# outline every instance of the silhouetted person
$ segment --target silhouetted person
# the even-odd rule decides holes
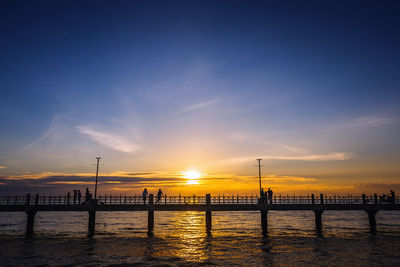
[[[260,201],[262,204],[266,203],[267,197],[265,192],[263,188],[262,188],[260,192]]]
[[[82,195],[79,189],[77,193],[78,199],[78,203],[81,204],[81,201]]]
[[[270,204],[272,204],[273,192],[269,187],[267,192],[268,196],[268,200]]]
[[[389,193],[390,201],[391,202],[394,204],[395,202],[395,194],[393,190],[390,190],[390,195]]]
[[[70,192],[68,192],[67,195],[67,205],[71,204],[70,203]]]
[[[388,201],[387,200],[387,195],[386,194],[382,194],[384,195],[380,196],[380,203]]]
[[[85,197],[85,203],[88,204],[90,199],[90,195],[89,190],[90,189],[86,188]]]
[[[73,191],[73,204],[75,205],[76,204],[77,196],[77,191],[75,188]]]
[[[161,199],[164,194],[163,193],[161,189],[159,189],[159,191],[157,193],[157,198],[156,203],[158,203]]]
[[[145,203],[146,205],[146,201],[148,194],[148,192],[146,188],[143,190],[142,196],[144,205]]]

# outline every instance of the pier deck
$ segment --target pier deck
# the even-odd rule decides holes
[[[26,212],[27,218],[26,234],[32,236],[35,216],[36,212],[55,211],[89,211],[89,221],[88,226],[89,236],[93,236],[95,232],[95,225],[96,211],[148,211],[148,233],[152,234],[154,227],[154,211],[205,211],[207,232],[211,230],[212,211],[260,211],[261,217],[261,225],[264,232],[268,230],[267,217],[268,211],[310,210],[314,212],[316,228],[320,232],[322,228],[322,213],[326,210],[364,210],[368,215],[371,230],[376,228],[375,214],[381,210],[400,210],[400,199],[396,198],[389,202],[382,202],[376,195],[372,196],[341,196],[337,195],[329,196],[320,194],[317,199],[314,195],[304,196],[276,196],[271,199],[262,201],[256,196],[241,196],[237,195],[227,196],[212,196],[208,194],[204,196],[166,196],[155,202],[152,193],[145,201],[139,196],[101,196],[96,200],[91,199],[86,201],[68,196],[42,196],[29,194],[25,196],[10,196],[0,197],[0,212]]]
[[[193,204],[189,205],[181,204],[154,205],[132,204],[113,204],[109,205],[96,205],[96,211],[147,211],[151,210],[156,211],[225,211],[250,211],[271,210],[278,211],[301,210],[313,210],[317,208],[325,210],[365,210],[369,209],[382,210],[400,210],[400,204],[318,204],[240,204],[212,204],[209,206],[205,204]],[[29,208],[25,205],[0,205],[0,212],[22,212],[28,209],[34,209],[37,211],[88,211],[88,205],[45,205],[29,206]]]

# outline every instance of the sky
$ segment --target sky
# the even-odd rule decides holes
[[[395,1],[88,1],[0,1],[0,194],[61,193],[77,188],[93,187],[96,157],[100,155],[99,194],[139,194],[146,186],[151,192],[161,188],[168,194],[255,194],[259,193],[257,158],[262,158],[262,187],[270,187],[277,193],[329,193],[355,194],[388,193],[389,189],[400,190],[400,52],[400,4]]]

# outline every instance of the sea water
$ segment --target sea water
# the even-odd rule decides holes
[[[97,212],[96,221],[96,236],[90,240],[87,235],[88,212],[37,212],[35,220],[34,237],[25,238],[26,215],[22,212],[1,212],[0,217],[0,266],[7,266],[197,266],[302,266],[400,266],[400,211],[380,211],[376,214],[377,226],[376,231],[370,231],[367,213],[363,211],[324,211],[323,216],[323,230],[320,234],[316,230],[313,211],[268,211],[268,233],[263,233],[260,224],[260,213],[255,211],[212,212],[212,231],[208,234],[205,228],[205,213],[192,211],[169,212],[155,211],[155,226],[153,236],[147,236],[147,212],[136,212]]]

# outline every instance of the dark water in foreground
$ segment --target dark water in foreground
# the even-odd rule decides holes
[[[35,237],[28,239],[24,237],[25,213],[0,213],[0,266],[66,266],[70,265],[93,266],[123,265],[144,266],[181,266],[204,265],[261,266],[265,265],[288,266],[298,265],[341,266],[400,266],[400,211],[381,211],[377,213],[377,233],[370,233],[367,214],[363,211],[325,211],[323,215],[323,237],[318,237],[314,229],[314,215],[312,211],[269,211],[269,230],[267,235],[263,236],[260,225],[260,212],[213,212],[213,229],[211,235],[206,234],[204,212],[155,212],[155,231],[153,237],[147,237],[147,212],[98,212],[96,226],[97,235],[91,240],[86,237],[88,216],[87,212],[39,212],[36,216]]]

